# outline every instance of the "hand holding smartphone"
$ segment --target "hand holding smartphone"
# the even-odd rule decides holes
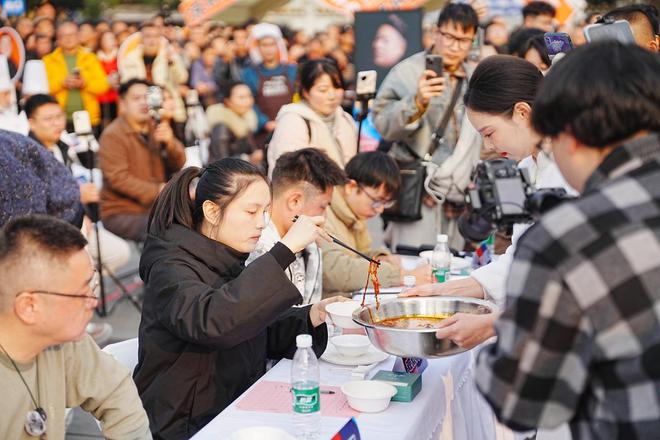
[[[435,72],[437,77],[442,77],[443,71],[443,60],[442,56],[438,55],[430,54],[426,54],[426,70],[429,70]]]
[[[425,108],[433,97],[441,96],[443,94],[445,85],[445,80],[443,76],[443,60],[441,56],[427,53],[425,63],[425,70],[419,80],[416,97],[416,103],[420,109]],[[435,73],[435,76],[431,76],[426,71],[431,71]]]
[[[570,37],[567,33],[557,32],[549,32],[544,34],[544,40],[550,60],[552,60],[557,54],[562,53],[566,53],[570,52],[573,48],[572,42]]]

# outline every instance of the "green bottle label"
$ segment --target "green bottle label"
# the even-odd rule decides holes
[[[295,413],[306,414],[312,413],[320,411],[320,397],[319,386],[311,389],[299,389],[293,388],[292,392],[293,396],[293,410]]]
[[[441,269],[437,268],[438,269],[433,269],[433,275],[437,282],[440,283],[447,281],[447,277],[449,273],[449,270],[445,269]]]

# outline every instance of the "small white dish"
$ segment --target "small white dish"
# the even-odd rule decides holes
[[[354,381],[346,383],[341,387],[342,392],[346,395],[349,406],[358,411],[366,413],[375,413],[384,411],[388,407],[392,397],[397,393],[397,389],[393,385],[378,381]]]
[[[360,302],[356,301],[347,301],[343,302],[337,302],[326,305],[326,311],[333,324],[337,327],[348,329],[358,329],[363,327],[353,321],[352,316],[353,312],[361,307]]]
[[[230,438],[230,440],[261,440],[265,439],[274,440],[295,440],[295,438],[287,432],[277,428],[262,426],[258,426],[241,429],[233,433]]]
[[[370,365],[375,363],[379,363],[385,360],[389,357],[389,354],[383,352],[377,349],[372,345],[369,346],[367,352],[360,356],[352,357],[344,356],[338,352],[333,344],[328,344],[325,351],[321,357],[322,360],[335,365],[346,366],[353,366]]]
[[[341,355],[347,357],[352,357],[361,356],[365,354],[371,345],[369,338],[364,335],[348,334],[332,337],[330,341]]]

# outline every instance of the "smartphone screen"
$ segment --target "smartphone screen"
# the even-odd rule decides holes
[[[569,35],[565,33],[557,32],[552,33],[544,33],[544,40],[550,59],[551,59],[556,55],[560,53],[567,53],[572,50],[573,46]]]
[[[593,24],[585,27],[584,32],[585,37],[588,42],[609,41],[617,41],[626,44],[635,44],[635,40],[629,23],[625,20],[619,20],[612,23],[605,23]]]

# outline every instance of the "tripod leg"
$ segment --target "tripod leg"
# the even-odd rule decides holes
[[[103,267],[101,254],[101,250],[98,221],[94,221],[93,224],[96,242],[96,263],[97,271],[99,275],[100,291],[99,300],[99,304],[97,308],[97,314],[101,317],[107,316],[107,308],[106,299],[105,284],[103,274]]]
[[[126,288],[123,284],[111,270],[106,267],[105,272],[112,280],[117,287],[122,292],[123,298],[127,298],[140,313],[142,308],[139,302],[132,294],[128,292]]]
[[[362,131],[363,119],[361,118],[360,117],[358,126],[357,149],[358,153],[360,152],[361,136]]]

